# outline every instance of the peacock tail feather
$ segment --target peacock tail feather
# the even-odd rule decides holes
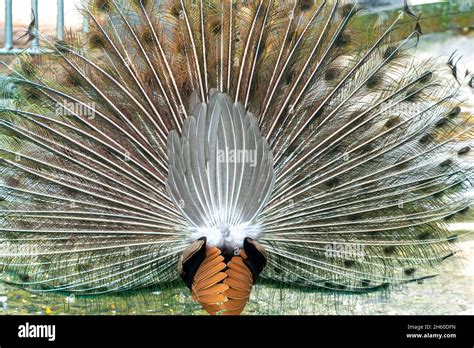
[[[457,236],[449,232],[448,224],[467,215],[472,201],[473,161],[469,158],[473,140],[472,115],[461,110],[464,99],[462,85],[472,85],[472,75],[457,72],[454,56],[447,62],[435,59],[420,61],[411,56],[422,32],[415,15],[407,6],[392,23],[363,27],[358,19],[363,8],[354,2],[290,0],[286,1],[174,0],[159,6],[153,1],[131,1],[131,11],[112,0],[102,0],[82,9],[90,17],[91,29],[85,37],[71,33],[62,42],[41,37],[51,52],[43,56],[22,56],[18,65],[10,69],[21,93],[14,106],[0,108],[0,279],[34,291],[62,291],[85,295],[124,291],[184,279],[195,298],[204,296],[203,306],[210,312],[241,313],[256,277],[290,285],[359,293],[432,276],[434,266],[455,253]]]

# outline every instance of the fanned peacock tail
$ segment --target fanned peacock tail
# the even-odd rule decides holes
[[[54,41],[41,37],[52,52],[41,56],[24,56],[12,75],[22,92],[14,107],[1,107],[0,130],[0,260],[3,280],[32,290],[95,294],[126,290],[183,279],[196,298],[209,313],[237,314],[243,310],[257,277],[292,285],[358,292],[431,276],[432,267],[455,252],[455,239],[446,226],[467,213],[472,200],[473,167],[469,155],[473,137],[471,115],[461,112],[463,98],[454,59],[418,61],[410,55],[422,32],[413,12],[407,7],[390,25],[364,27],[358,19],[361,8],[357,3],[338,1],[187,1],[172,1],[160,7],[151,1],[131,1],[134,15],[116,2],[103,0],[84,9],[91,21],[91,31],[84,37],[70,34],[66,41]]]

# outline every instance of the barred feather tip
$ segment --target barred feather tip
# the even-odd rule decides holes
[[[259,278],[290,285],[357,292],[408,282],[433,274],[431,267],[453,254],[457,237],[449,231],[449,224],[468,215],[472,200],[472,115],[462,107],[463,93],[453,73],[455,64],[434,59],[418,62],[410,55],[421,34],[418,23],[405,24],[414,15],[410,9],[387,25],[375,23],[370,38],[359,30],[360,6],[351,2],[335,1],[171,1],[164,7],[149,1],[133,1],[133,14],[113,0],[107,0],[83,9],[90,19],[90,33],[84,38],[72,35],[59,43],[39,35],[54,53],[38,57],[22,56],[11,74],[21,93],[15,105],[0,109],[0,260],[1,280],[35,291],[60,291],[89,295],[167,284],[181,278],[208,313],[239,314],[249,299],[252,286]]]

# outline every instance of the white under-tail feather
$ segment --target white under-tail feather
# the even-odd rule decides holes
[[[253,115],[247,112],[241,103],[233,103],[228,95],[215,91],[210,94],[209,103],[199,103],[194,106],[192,113],[185,121],[181,138],[174,131],[169,134],[168,143],[170,164],[167,185],[167,191],[175,204],[192,225],[191,242],[205,236],[209,245],[218,247],[232,252],[243,247],[244,237],[258,238],[261,230],[254,220],[265,205],[270,197],[275,179],[272,154],[265,139],[261,136],[257,121]]]

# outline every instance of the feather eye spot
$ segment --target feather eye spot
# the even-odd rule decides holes
[[[289,70],[285,75],[285,80],[287,84],[290,84],[293,79],[295,75],[295,72],[293,70]]]
[[[145,9],[148,5],[148,0],[133,0],[132,3],[137,6],[143,6]]]
[[[336,68],[329,68],[328,70],[327,68],[324,78],[327,82],[328,81],[334,80],[339,74],[339,70]]]
[[[110,11],[111,7],[111,5],[110,0],[96,0],[94,5],[96,9],[97,9],[100,11],[106,12]]]
[[[361,152],[364,153],[371,153],[374,149],[375,151],[375,145],[373,143],[369,143],[367,144],[362,147],[361,148]]]
[[[210,23],[210,30],[216,35],[220,34],[222,29],[222,24],[220,20],[216,20],[216,21]]]
[[[425,240],[429,239],[430,235],[431,237],[431,232],[427,231],[425,231],[423,232],[418,235],[418,239],[421,240]]]
[[[452,118],[456,117],[460,114],[461,110],[462,109],[458,106],[455,107],[449,112],[448,117]]]
[[[358,10],[358,8],[356,5],[349,3],[348,3],[341,6],[340,11],[341,15],[344,17],[351,15],[351,16],[355,14]]]
[[[54,42],[54,47],[58,52],[65,53],[71,50],[73,50],[72,49],[71,45],[67,42],[63,40],[58,40]]]
[[[6,186],[14,188],[16,188],[20,186],[20,181],[18,179],[11,176],[9,176],[5,178],[5,182]]]
[[[425,83],[429,82],[432,78],[433,74],[432,72],[428,72],[426,73],[422,76],[421,76],[419,80],[421,83]]]
[[[462,148],[458,151],[458,155],[462,156],[465,155],[471,151],[469,150],[471,150],[469,146],[466,146]]]
[[[22,61],[20,65],[20,68],[23,74],[27,77],[31,77],[35,75],[36,71],[37,71],[35,66],[26,61]]]
[[[27,282],[31,280],[31,277],[29,275],[25,274],[20,274],[19,277],[20,281],[25,282]]]
[[[304,12],[310,10],[314,5],[314,0],[301,0],[299,3],[299,9]]]
[[[416,273],[416,269],[414,268],[408,268],[404,270],[404,274],[407,276],[411,276],[414,275],[415,271]]]
[[[453,164],[453,160],[451,159],[447,159],[440,163],[440,167],[444,168],[449,167]]]
[[[329,282],[325,282],[323,286],[324,288],[333,289],[334,287],[334,285],[333,284]]]
[[[429,134],[425,134],[420,138],[419,142],[422,144],[427,144],[432,140],[432,136]]]
[[[338,37],[336,41],[336,45],[341,46],[343,46],[349,44],[352,40],[351,34],[343,32]]]
[[[412,91],[408,93],[405,98],[405,101],[409,102],[413,102],[417,100],[420,94],[420,92],[418,91]]]
[[[394,117],[390,118],[385,124],[386,129],[387,128],[391,128],[397,125],[400,121],[398,117]]]
[[[179,3],[175,3],[170,9],[170,11],[169,11],[172,16],[178,19],[181,17],[182,9],[181,5]]]
[[[352,214],[348,216],[348,220],[351,221],[357,221],[362,219],[362,218],[361,214],[357,213],[356,214]]]
[[[380,76],[376,75],[373,75],[367,80],[366,85],[369,88],[373,88],[377,86],[381,81],[381,80]]]
[[[105,45],[105,41],[103,37],[98,33],[93,33],[89,38],[89,45],[92,49],[97,48],[103,48]]]
[[[65,81],[66,86],[75,87],[76,87],[80,86],[82,82],[79,76],[71,73],[72,74],[68,74]]]
[[[150,71],[148,71],[144,74],[143,79],[144,83],[148,86],[150,86],[150,87],[154,85],[154,74]]]
[[[449,215],[448,215],[444,217],[445,222],[446,221],[449,221],[453,219],[456,215],[456,213],[454,213]]]
[[[76,270],[80,272],[85,272],[90,270],[93,269],[93,264],[91,263],[80,263],[76,265]]]
[[[153,35],[151,31],[147,29],[142,32],[141,37],[142,41],[147,45],[150,46],[154,44],[154,39]]]
[[[327,187],[331,188],[331,189],[336,187],[338,186],[340,181],[339,180],[338,178],[333,178],[329,180],[326,183]]]
[[[448,121],[447,118],[444,117],[440,119],[435,123],[435,126],[439,128],[444,126],[446,125]]]
[[[395,253],[396,249],[396,247],[394,246],[388,246],[384,248],[383,251],[385,255],[393,255]]]
[[[349,268],[351,268],[355,266],[356,264],[357,263],[353,260],[344,260],[343,265],[344,263],[344,267]]]

